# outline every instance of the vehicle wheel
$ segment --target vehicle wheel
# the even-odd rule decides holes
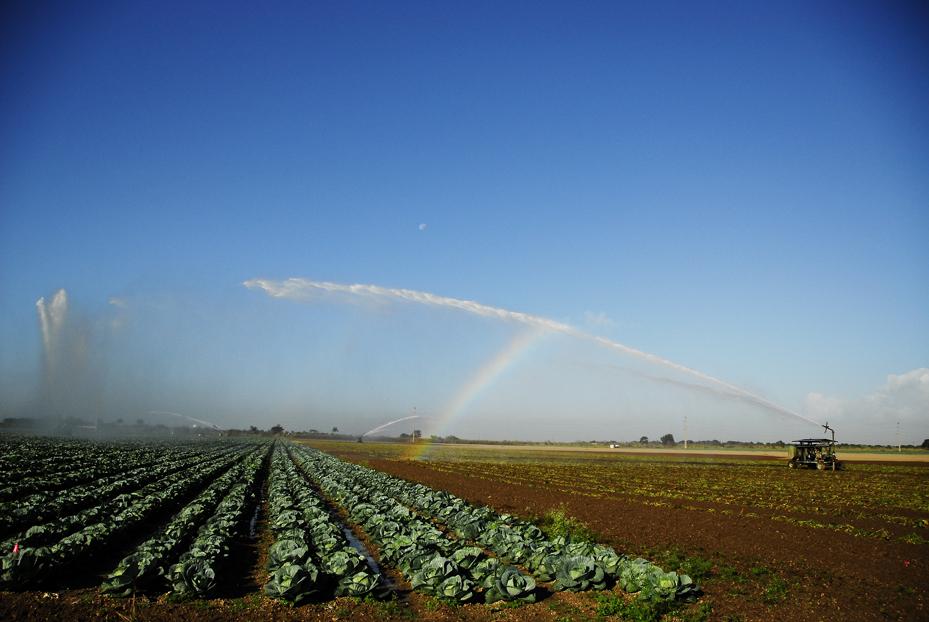
[[[818,462],[817,465],[817,469],[820,470],[825,470],[826,467],[824,463],[820,462]]]

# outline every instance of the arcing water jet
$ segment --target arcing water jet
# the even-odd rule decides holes
[[[214,429],[219,429],[217,425],[207,421],[178,413],[167,411],[148,411],[148,415],[162,415],[171,416],[188,420],[193,422],[202,426],[210,427]]]
[[[295,300],[312,300],[314,294],[345,294],[353,296],[398,300],[433,306],[456,309],[484,317],[516,322],[592,342],[602,347],[618,351],[651,363],[686,374],[721,388],[769,411],[797,418],[806,422],[821,425],[811,419],[735,385],[683,365],[603,337],[590,334],[563,323],[546,318],[486,305],[477,302],[446,297],[426,292],[404,289],[387,288],[375,285],[359,284],[348,285],[297,278],[292,278],[282,281],[255,279],[248,280],[243,283],[246,288],[263,290],[270,297]]]
[[[363,437],[373,433],[377,432],[386,428],[394,424],[409,420],[423,418],[418,415],[411,415],[388,422],[368,431],[360,436]]]

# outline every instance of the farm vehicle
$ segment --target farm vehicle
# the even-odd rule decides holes
[[[839,470],[843,468],[842,462],[838,460],[835,450],[836,443],[834,430],[826,423],[823,427],[828,431],[832,431],[832,438],[811,438],[794,440],[788,448],[788,467],[793,469],[803,467],[821,470]]]

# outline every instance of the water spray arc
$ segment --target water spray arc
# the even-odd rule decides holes
[[[338,294],[379,299],[390,299],[461,310],[479,316],[520,323],[547,331],[564,334],[582,340],[592,342],[602,347],[621,352],[652,364],[683,373],[725,390],[766,410],[793,417],[820,426],[818,422],[742,388],[697,370],[650,353],[639,350],[607,338],[590,334],[566,324],[542,317],[490,306],[473,301],[452,298],[414,290],[390,288],[375,285],[359,284],[348,285],[297,278],[292,278],[282,281],[255,279],[248,280],[243,283],[246,288],[263,290],[270,297],[295,300],[310,300],[321,294]]]
[[[410,420],[417,419],[421,419],[424,417],[417,415],[412,415],[397,419],[396,419],[381,425],[370,430],[360,436],[363,437],[373,433],[377,432],[397,423]]]
[[[218,426],[210,422],[174,412],[166,411],[148,411],[148,415],[158,415],[171,416],[188,420],[205,427],[210,427],[214,429],[219,429]]]
[[[759,402],[756,396],[738,391],[733,391],[732,388],[693,383],[658,375],[646,373],[629,367],[616,365],[606,365],[606,367],[617,370],[625,374],[633,375],[655,383],[668,385],[694,392],[713,396],[720,399],[738,401],[769,409],[770,402],[764,399],[764,403]],[[820,423],[812,419],[785,409],[778,409],[772,411],[781,416],[793,418],[799,417],[805,422],[821,427]],[[593,370],[603,365],[590,365]]]

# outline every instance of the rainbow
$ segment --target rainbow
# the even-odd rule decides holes
[[[519,361],[524,353],[547,332],[542,330],[530,330],[518,333],[498,352],[478,369],[455,393],[450,401],[435,419],[433,434],[441,436],[448,430],[451,423],[465,413],[470,405],[510,368]],[[425,459],[434,444],[426,442],[411,446],[407,459]]]

